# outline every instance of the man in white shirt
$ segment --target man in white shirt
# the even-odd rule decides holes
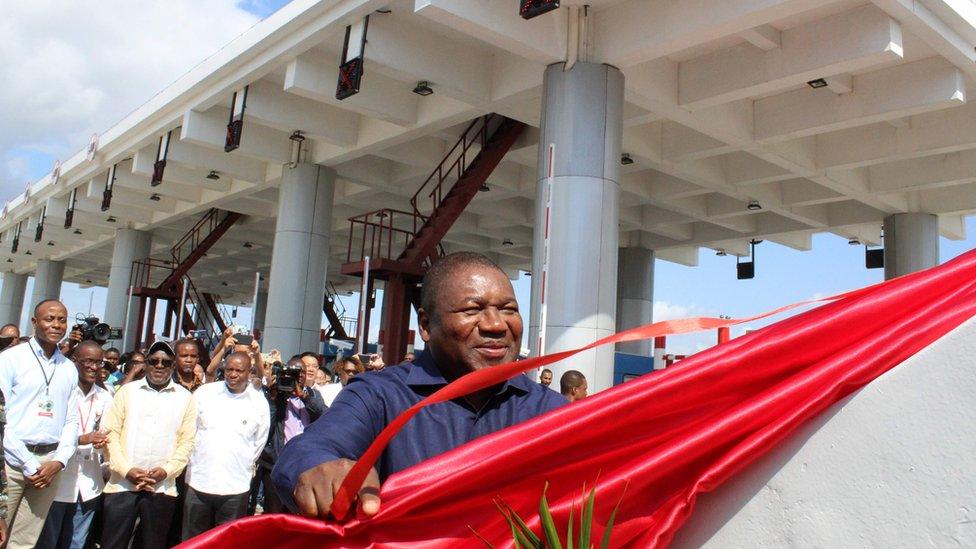
[[[161,549],[166,547],[167,535],[174,512],[177,492],[176,479],[184,469],[192,449],[195,432],[196,410],[190,392],[172,381],[175,353],[167,342],[154,342],[147,353],[145,378],[125,384],[117,392],[103,420],[104,428],[108,430],[107,448],[111,476],[104,490],[104,529],[102,539],[102,549],[124,549],[130,545],[137,518],[140,523],[135,545],[144,549]]]
[[[96,341],[86,340],[78,344],[73,353],[73,359],[78,371],[78,385],[76,390],[79,418],[79,433],[77,451],[69,460],[58,481],[58,490],[38,542],[38,547],[84,549],[94,516],[100,504],[104,484],[99,459],[108,437],[99,430],[100,419],[112,401],[109,392],[95,383],[103,362],[103,350]]]
[[[267,441],[270,424],[269,408],[264,396],[250,386],[251,358],[246,352],[234,352],[225,360],[224,381],[205,384],[196,391],[193,397],[197,411],[195,444],[187,469],[187,492],[183,514],[183,541],[187,540],[216,526],[236,519],[246,514],[251,479],[255,469],[255,463]]]
[[[57,300],[44,300],[35,307],[32,320],[34,336],[27,344],[18,345],[0,354],[0,389],[6,398],[7,429],[3,440],[8,489],[7,509],[10,532],[8,548],[35,547],[56,492],[53,483],[75,452],[78,433],[77,399],[74,392],[78,383],[78,373],[73,363],[62,355],[57,345],[66,333],[68,320],[65,306]]]

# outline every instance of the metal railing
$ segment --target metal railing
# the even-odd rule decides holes
[[[490,136],[489,127],[496,119],[501,121],[501,118],[492,113],[474,119],[463,132],[458,140],[411,198],[410,203],[416,215],[425,219],[433,214],[443,201],[445,182],[455,182],[461,178],[471,162],[487,144]],[[471,150],[477,144],[477,150]]]
[[[367,256],[373,259],[396,259],[409,244],[426,219],[414,212],[386,208],[369,212],[350,218],[350,234],[347,251],[347,263],[361,261]],[[354,245],[355,240],[359,240],[358,251]]]
[[[199,246],[201,242],[211,234],[221,222],[220,210],[212,208],[188,230],[180,240],[172,247],[171,252],[174,263],[178,265],[191,253]]]

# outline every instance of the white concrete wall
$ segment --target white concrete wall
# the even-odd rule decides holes
[[[782,443],[778,448],[736,475],[715,492],[701,496],[693,513],[674,540],[673,547],[976,547],[976,326],[974,318],[845,400],[833,406]]]

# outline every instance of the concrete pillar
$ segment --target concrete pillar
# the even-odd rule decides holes
[[[939,242],[938,219],[936,215],[924,213],[900,213],[887,216],[883,221],[884,237],[884,267],[886,280],[938,265],[939,259]]]
[[[320,347],[320,333],[331,225],[331,216],[334,198],[335,171],[326,167],[304,163],[292,168],[285,167],[279,192],[277,220],[266,310],[263,348],[270,350],[277,347],[284,357],[305,351],[317,351]]]
[[[265,328],[265,319],[268,297],[268,291],[264,290],[259,290],[256,297],[257,297],[252,313],[253,317],[253,328],[263,333]]]
[[[569,71],[563,71],[564,63],[551,64],[545,71],[539,152],[533,256],[532,320],[530,324],[530,345],[534,353],[549,353],[579,347],[613,333],[615,327],[619,200],[619,165],[622,135],[623,75],[618,69],[602,64],[579,62]],[[614,350],[611,346],[592,350],[561,362],[553,367],[555,381],[568,369],[580,370],[587,378],[591,392],[612,386]],[[544,257],[544,234],[550,158],[552,152],[549,267],[546,282],[545,349],[539,349],[541,288]]]
[[[60,295],[65,265],[63,261],[45,260],[38,260],[37,263],[32,296],[30,303],[30,310],[32,315],[34,307],[42,301],[46,299],[60,299]]]
[[[134,344],[138,320],[138,298],[128,299],[133,261],[148,258],[151,252],[151,233],[132,229],[117,229],[115,238],[107,288],[106,303],[102,321],[116,328],[126,328],[129,335],[128,341]],[[113,340],[108,344],[121,348],[122,340]],[[122,326],[126,321],[126,310],[128,302],[128,327]]]
[[[2,286],[0,290],[0,324],[4,324],[11,323],[19,326],[22,314],[27,278],[27,274],[17,274],[10,272],[3,273]]]
[[[617,309],[616,328],[617,332],[647,324],[652,323],[653,302],[654,252],[643,248],[630,247],[620,249],[618,254],[617,277]],[[615,348],[619,352],[648,357],[652,356],[652,340],[618,343]]]

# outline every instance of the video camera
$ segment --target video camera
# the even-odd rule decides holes
[[[85,317],[80,314],[76,319],[78,323],[73,326],[71,331],[80,331],[82,334],[81,340],[93,340],[101,344],[103,344],[111,339],[120,339],[121,335],[120,330],[111,328],[107,323],[102,323],[98,317],[92,316]]]
[[[280,361],[273,364],[272,371],[275,377],[277,390],[281,393],[292,393],[298,385],[298,379],[302,369],[302,365],[294,364],[295,365],[284,364]]]

